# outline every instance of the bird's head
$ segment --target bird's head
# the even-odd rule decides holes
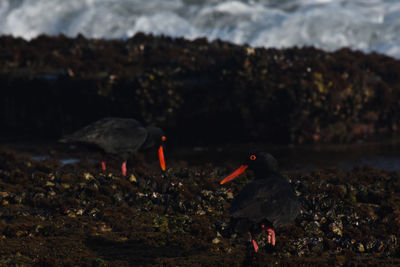
[[[240,167],[221,181],[220,184],[223,184],[234,179],[244,172],[248,169],[256,172],[256,176],[257,178],[257,173],[261,173],[265,174],[273,172],[278,172],[278,163],[276,159],[270,154],[264,151],[254,150],[249,153]]]

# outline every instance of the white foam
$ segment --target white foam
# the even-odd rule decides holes
[[[185,36],[192,37],[192,31],[193,27],[188,23],[188,21],[179,16],[174,13],[168,12],[162,12],[149,16],[140,16],[136,21],[132,28],[127,30],[126,33],[127,36],[131,36],[138,32],[152,33],[160,35],[161,34],[172,36]]]
[[[89,38],[127,38],[140,31],[145,33],[162,34],[175,37],[182,36],[191,39],[205,36],[211,40],[218,38],[240,44],[246,43],[255,46],[270,47],[315,46],[330,51],[345,47],[362,50],[366,52],[375,51],[400,58],[400,1],[396,0],[243,0],[230,1],[226,0],[106,0],[0,0],[0,34],[10,34],[28,39],[33,38],[42,33],[53,35],[62,33],[73,37],[80,33]]]

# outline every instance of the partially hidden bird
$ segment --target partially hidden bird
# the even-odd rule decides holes
[[[267,241],[270,245],[275,246],[276,239],[274,228],[286,225],[294,221],[300,212],[301,207],[294,190],[290,183],[279,173],[277,160],[271,155],[265,152],[256,150],[252,152],[247,156],[243,165],[222,180],[220,185],[232,180],[247,170],[254,170],[254,180],[246,185],[234,199],[231,205],[230,212],[234,227],[237,232],[248,232],[255,252],[258,252],[259,248],[258,244],[253,235],[257,229],[265,229],[268,234]]]

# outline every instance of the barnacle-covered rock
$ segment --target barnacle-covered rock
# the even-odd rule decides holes
[[[361,243],[356,243],[355,246],[355,248],[357,252],[364,252],[365,250],[364,245]]]
[[[0,238],[12,248],[17,244],[27,244],[39,254],[33,254],[18,245],[28,255],[43,255],[52,249],[50,245],[57,241],[57,255],[73,255],[72,266],[80,256],[80,263],[93,263],[91,256],[94,252],[108,263],[111,259],[116,262],[140,264],[134,259],[148,260],[151,254],[152,261],[146,262],[150,265],[187,264],[186,260],[196,263],[230,265],[240,264],[255,265],[264,262],[283,264],[313,263],[325,265],[349,262],[376,263],[381,260],[384,264],[398,259],[399,210],[398,191],[400,184],[400,173],[361,167],[345,172],[334,168],[315,171],[309,174],[289,173],[285,174],[296,191],[302,206],[302,211],[293,224],[275,229],[277,241],[275,248],[267,243],[267,232],[258,226],[260,232],[255,234],[260,250],[256,255],[246,233],[236,233],[230,218],[229,210],[232,200],[251,178],[251,174],[225,187],[219,185],[220,176],[225,175],[229,170],[207,164],[195,168],[188,163],[184,168],[170,168],[167,174],[161,175],[157,165],[146,165],[134,167],[138,182],[132,182],[126,177],[120,177],[119,165],[105,174],[92,165],[79,166],[79,172],[71,166],[63,167],[62,172],[56,172],[49,168],[41,168],[34,160],[29,167],[7,157],[7,163],[2,163],[2,155],[0,151],[0,168],[8,166],[10,176],[0,180],[0,199],[7,202],[0,210]],[[54,262],[67,264],[64,260],[51,258]],[[92,174],[88,180],[83,176],[84,172]],[[49,179],[48,173],[55,173],[53,181]],[[19,165],[19,170],[14,172],[12,165]],[[46,259],[42,257],[43,262],[49,263]],[[20,181],[14,177],[22,177]],[[49,186],[48,181],[55,185]]]

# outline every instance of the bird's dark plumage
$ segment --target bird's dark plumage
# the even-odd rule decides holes
[[[249,155],[244,164],[236,171],[224,179],[221,183],[222,184],[233,179],[245,171],[246,169],[253,170],[255,176],[254,180],[245,186],[235,198],[231,206],[230,213],[235,223],[235,230],[239,232],[249,231],[251,233],[254,229],[256,225],[268,225],[271,227],[279,227],[291,223],[297,216],[300,212],[301,207],[294,190],[290,184],[283,176],[279,174],[278,164],[275,158],[266,152],[256,151]],[[275,242],[275,234],[271,228],[270,231],[274,233],[272,244]],[[254,239],[253,242],[256,252],[258,248]]]
[[[158,151],[161,169],[165,172],[165,165],[163,148],[162,144],[166,139],[161,129],[153,126],[143,127],[139,122],[134,119],[126,118],[116,118],[108,117],[99,120],[77,131],[72,134],[61,139],[60,142],[69,143],[79,143],[87,146],[94,147],[101,150],[107,154],[112,154],[120,156],[123,160],[121,167],[122,175],[126,176],[126,162],[129,156],[135,152],[155,146],[159,145],[160,146]],[[105,160],[102,160],[102,169],[106,171],[106,165]]]
[[[97,147],[105,152],[105,153],[118,155],[125,159],[131,154],[141,149],[144,149],[159,144],[162,136],[163,136],[163,131],[157,127],[145,127],[135,119],[125,118],[116,118],[108,117],[99,120],[61,139],[60,142],[69,143],[79,143]]]
[[[263,152],[255,152],[250,154],[255,156],[254,160],[247,159],[248,169],[254,171],[255,179],[241,190],[232,203],[230,212],[233,218],[245,218],[254,223],[260,223],[266,220],[270,222],[275,228],[292,222],[296,217],[300,211],[300,205],[295,194],[294,190],[287,180],[278,172],[278,163],[270,154]]]
[[[245,186],[232,203],[230,212],[233,218],[245,218],[254,223],[260,223],[266,220],[270,222],[275,228],[292,222],[298,214],[300,210],[300,205],[290,185],[283,177],[278,174],[270,174],[264,179],[257,179]]]

